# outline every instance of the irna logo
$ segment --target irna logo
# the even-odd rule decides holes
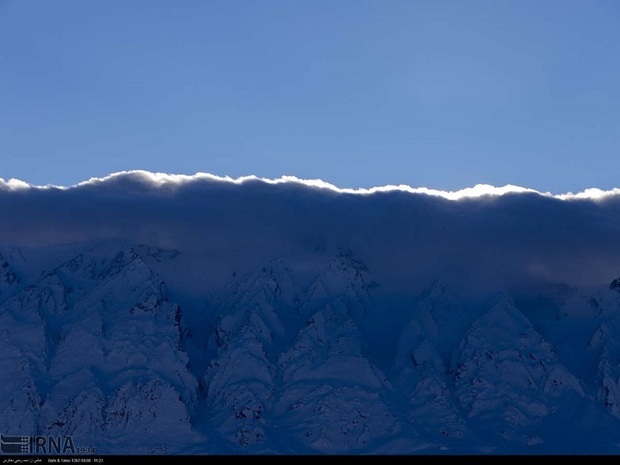
[[[76,454],[76,449],[71,436],[11,436],[2,434],[0,437],[0,449],[2,453],[7,454]]]

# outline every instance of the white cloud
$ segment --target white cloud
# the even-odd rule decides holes
[[[20,180],[14,179],[5,180],[0,177],[0,189],[9,190],[40,189],[56,189],[65,190],[98,185],[130,178],[137,179],[155,189],[164,188],[174,188],[193,183],[201,182],[224,182],[238,185],[253,181],[258,181],[273,185],[282,184],[296,184],[309,187],[323,189],[338,193],[367,195],[379,192],[402,192],[440,197],[450,200],[457,200],[475,198],[486,196],[501,196],[507,194],[529,193],[562,200],[601,200],[606,198],[620,195],[620,189],[603,190],[596,188],[590,188],[578,193],[551,194],[550,192],[541,192],[533,189],[512,185],[498,187],[486,184],[478,184],[472,187],[454,191],[446,191],[422,187],[414,187],[407,185],[390,185],[367,188],[341,188],[320,179],[303,179],[293,176],[284,176],[275,179],[263,178],[252,175],[234,178],[228,176],[224,177],[202,172],[191,175],[172,174],[139,170],[117,172],[101,178],[95,177],[72,186],[48,185],[44,186],[32,185]]]
[[[33,186],[23,181],[16,179],[12,178],[6,181],[0,177],[0,189],[11,190],[19,190],[32,188]]]
[[[346,249],[368,264],[380,281],[408,289],[413,285],[424,286],[438,276],[465,289],[510,286],[545,280],[551,283],[586,284],[609,282],[620,273],[620,191],[587,190],[582,193],[553,195],[515,186],[494,187],[485,184],[453,192],[403,186],[385,186],[368,189],[342,189],[320,180],[302,180],[290,175],[271,180],[251,176],[234,179],[203,173],[189,176],[133,171],[92,179],[70,187],[32,186],[17,180],[0,181],[0,244],[35,246],[111,239],[179,249],[189,256],[199,256],[200,274],[207,268],[213,278],[280,256],[302,257],[329,256]]]

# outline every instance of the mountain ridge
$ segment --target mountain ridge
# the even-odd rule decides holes
[[[211,292],[205,307],[187,308],[173,301],[165,279],[177,272],[181,252],[114,241],[77,246],[71,259],[50,258],[44,268],[16,250],[3,254],[3,270],[19,270],[20,280],[12,280],[10,290],[0,295],[0,325],[2,332],[0,411],[7,434],[73,434],[83,445],[94,444],[102,451],[177,453],[189,450],[207,453],[478,453],[487,451],[527,453],[564,451],[556,429],[567,430],[563,419],[582,416],[570,434],[596,435],[597,443],[572,444],[570,451],[616,452],[620,438],[620,401],[617,326],[620,297],[613,285],[602,285],[595,291],[569,289],[542,325],[534,304],[521,308],[511,296],[501,294],[482,303],[463,300],[441,280],[431,280],[423,292],[411,295],[401,304],[406,313],[394,316],[375,299],[382,287],[374,281],[372,270],[349,252],[302,261],[280,256],[244,273],[234,273],[220,290]],[[543,333],[566,324],[590,342],[576,349],[595,364],[574,375],[562,362],[567,347],[554,345]],[[397,334],[381,332],[395,326],[389,318],[405,319]],[[196,353],[209,363],[192,363]],[[147,263],[158,263],[158,274]],[[205,322],[196,328],[189,320]],[[201,312],[201,321],[190,313]]]

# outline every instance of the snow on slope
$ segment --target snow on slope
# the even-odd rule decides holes
[[[207,403],[210,418],[209,425],[220,433],[226,441],[242,446],[259,445],[269,439],[267,431],[269,427],[265,419],[271,408],[275,387],[276,369],[273,349],[274,339],[285,332],[285,327],[279,315],[292,303],[292,282],[289,271],[279,258],[237,280],[221,296],[222,300],[214,305],[220,310],[215,335],[218,348],[217,353],[207,370],[204,381],[206,387]]]
[[[6,332],[2,357],[4,385],[10,388],[17,382],[23,385],[12,400],[10,394],[2,397],[10,400],[7,410],[27,416],[23,421],[14,420],[5,412],[6,431],[15,431],[18,424],[20,432],[55,434],[72,434],[85,443],[111,443],[137,451],[146,451],[165,434],[170,442],[193,435],[189,421],[189,411],[196,396],[197,382],[186,367],[189,361],[182,347],[180,323],[182,318],[179,306],[168,301],[163,281],[150,270],[132,249],[110,250],[106,246],[88,251],[59,266],[0,306],[0,315]]]
[[[470,435],[457,407],[450,388],[453,381],[450,371],[452,356],[466,330],[466,312],[454,292],[437,280],[424,291],[414,310],[412,320],[403,330],[398,343],[398,350],[395,362],[395,370],[398,386],[411,404],[407,407],[409,420],[438,440],[443,443],[448,438],[462,440]]]
[[[364,266],[350,257],[341,255],[334,260],[310,288],[300,306],[303,312],[314,311],[299,331],[290,349],[279,356],[279,364],[283,386],[277,404],[277,412],[281,426],[292,430],[294,437],[312,450],[327,452],[349,452],[372,449],[379,441],[396,434],[400,429],[396,418],[384,400],[391,390],[391,386],[385,375],[369,360],[365,340],[354,319],[363,315],[369,301],[363,278]]]
[[[459,349],[459,356],[454,360],[455,392],[458,400],[469,418],[475,418],[485,434],[498,434],[508,441],[523,441],[527,444],[536,444],[545,440],[541,437],[528,433],[531,427],[538,426],[543,418],[552,413],[557,406],[556,399],[569,396],[574,400],[585,395],[579,382],[559,361],[554,347],[537,332],[527,318],[504,296],[500,296],[487,312],[473,323]]]

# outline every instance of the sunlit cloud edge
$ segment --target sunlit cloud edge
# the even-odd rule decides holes
[[[137,179],[153,188],[173,188],[201,181],[222,182],[240,185],[249,182],[262,182],[275,185],[280,184],[297,184],[312,188],[325,189],[336,193],[366,195],[382,192],[403,192],[433,196],[456,201],[463,199],[475,198],[487,196],[500,196],[508,194],[533,194],[563,200],[601,200],[606,198],[620,195],[620,188],[614,188],[610,190],[604,190],[597,188],[589,188],[577,193],[554,194],[514,185],[507,185],[499,187],[487,184],[481,184],[455,191],[446,191],[424,187],[414,187],[402,184],[398,185],[387,185],[368,188],[341,188],[320,179],[304,179],[293,176],[287,175],[272,179],[252,175],[235,178],[202,172],[191,175],[162,173],[142,170],[127,170],[113,173],[103,177],[95,177],[71,186],[49,185],[34,185],[21,180],[12,178],[7,180],[0,178],[0,190],[16,191],[33,189],[42,190],[54,189],[65,190],[77,189],[88,186],[99,185],[124,178]]]

